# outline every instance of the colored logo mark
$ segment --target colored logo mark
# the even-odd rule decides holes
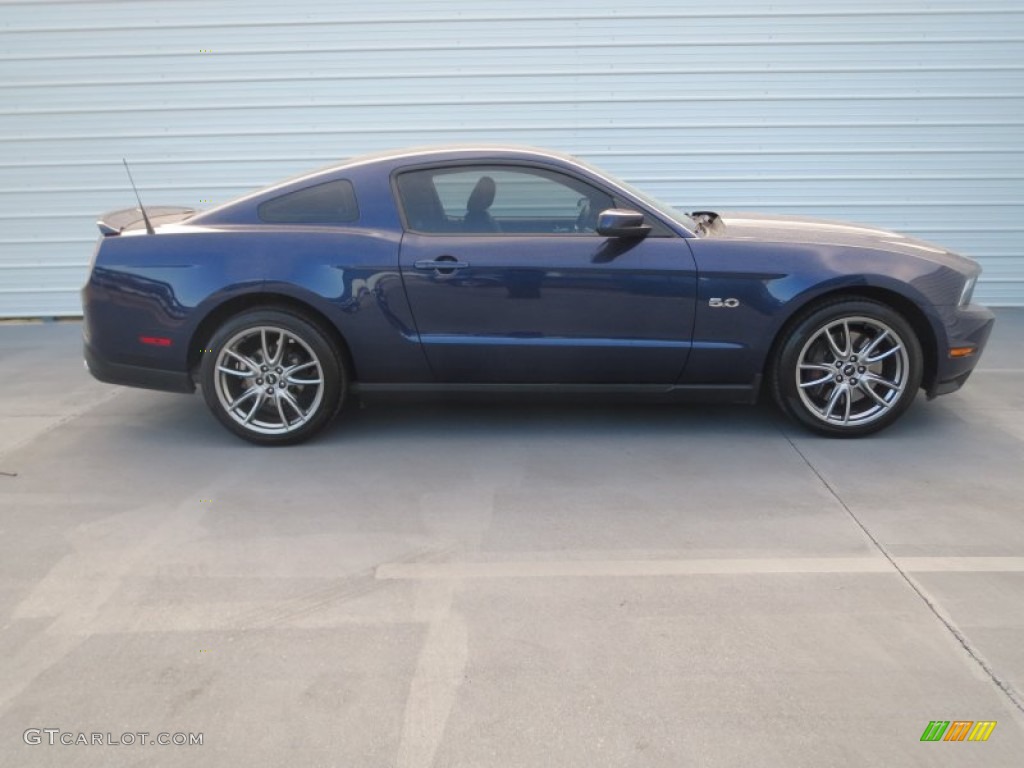
[[[998,721],[929,721],[919,741],[987,741]]]

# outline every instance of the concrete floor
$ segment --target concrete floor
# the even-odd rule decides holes
[[[81,367],[78,324],[0,325],[0,659],[0,766],[342,766],[346,768],[634,766],[1021,766],[1024,744],[1024,310],[1002,310],[983,364],[963,392],[916,406],[888,432],[859,442],[819,439],[791,426],[770,408],[573,405],[382,405],[346,412],[321,440],[289,449],[255,449],[227,433],[209,416],[200,398],[118,388],[94,382]],[[203,746],[71,745],[24,744],[29,728],[91,734],[202,732]],[[930,720],[997,720],[986,743],[920,743]]]

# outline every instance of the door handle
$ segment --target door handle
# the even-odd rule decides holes
[[[471,265],[467,262],[459,261],[450,256],[442,256],[435,259],[418,260],[414,262],[415,269],[436,270],[448,275],[453,271],[459,269],[467,268]]]

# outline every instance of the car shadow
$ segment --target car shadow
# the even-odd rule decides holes
[[[470,437],[488,442],[516,438],[542,439],[549,437],[624,440],[657,437],[698,441],[707,438],[776,441],[780,440],[823,439],[787,419],[767,397],[754,404],[679,404],[593,398],[538,397],[464,398],[407,397],[348,403],[335,420],[305,445],[342,447],[406,439],[441,441]],[[131,439],[132,434],[161,441],[182,441],[210,446],[251,446],[223,429],[209,413],[199,397],[170,398],[139,391],[126,395],[147,400],[128,425],[123,425],[121,439]],[[921,396],[899,422],[868,440],[947,440],[972,427],[953,409],[925,402]]]
[[[317,439],[317,443],[343,443],[410,438],[454,439],[468,437],[500,440],[507,438],[560,436],[626,439],[643,436],[697,436],[711,434],[753,438],[760,434],[778,437],[781,417],[771,406],[669,404],[584,400],[543,399],[531,401],[501,399],[490,402],[473,401],[461,402],[421,400],[374,402],[347,407],[330,427]]]

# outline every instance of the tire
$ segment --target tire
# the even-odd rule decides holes
[[[858,437],[877,432],[892,424],[910,407],[920,387],[923,370],[923,357],[919,339],[908,321],[891,307],[873,300],[846,297],[814,306],[799,316],[785,332],[771,365],[769,379],[774,397],[782,411],[805,427],[820,434],[836,437]]]
[[[276,309],[260,309],[246,312],[232,318],[217,329],[207,346],[212,350],[203,356],[200,378],[204,399],[216,418],[233,433],[253,443],[264,445],[284,445],[302,442],[326,426],[340,409],[348,389],[348,375],[341,357],[325,332],[309,320],[295,313]]]

